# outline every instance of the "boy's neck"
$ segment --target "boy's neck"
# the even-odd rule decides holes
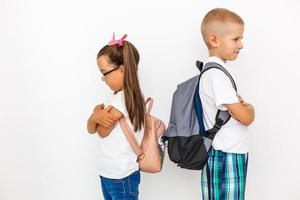
[[[217,52],[213,50],[209,50],[209,57],[217,57],[218,58],[225,63],[226,63],[227,59],[226,61],[223,57],[222,59],[222,56],[217,53]]]

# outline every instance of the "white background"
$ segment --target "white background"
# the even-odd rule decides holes
[[[248,200],[300,200],[300,178],[299,105],[300,97],[298,87],[300,83],[299,66],[300,47],[299,36],[300,1],[237,1],[205,0],[165,1],[153,0],[149,1],[51,0],[0,0],[0,169],[0,200],[97,200],[102,198],[99,180],[96,173],[95,136],[88,135],[86,128],[86,121],[95,104],[102,102],[110,92],[101,80],[95,58],[99,49],[111,39],[112,32],[116,32],[118,38],[128,32],[128,38],[139,50],[141,55],[140,70],[140,80],[145,96],[152,96],[155,100],[153,114],[168,122],[172,95],[177,84],[198,73],[194,64],[197,59],[206,60],[207,52],[200,34],[200,23],[205,14],[212,8],[223,7],[230,9],[241,15],[245,22],[244,47],[237,61],[228,63],[234,68],[240,94],[256,108],[256,121],[249,129],[251,143],[246,196]],[[167,159],[162,172],[158,174],[142,174],[142,181],[140,189],[140,200],[194,200],[201,199],[200,172],[183,170],[178,168]]]

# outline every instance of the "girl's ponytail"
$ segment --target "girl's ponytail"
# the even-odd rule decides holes
[[[129,115],[129,119],[134,126],[134,131],[137,131],[141,129],[144,123],[145,111],[145,101],[142,93],[140,87],[138,77],[138,72],[139,54],[136,48],[131,43],[127,41],[123,41],[123,49],[124,79],[123,86],[125,102],[126,108]]]

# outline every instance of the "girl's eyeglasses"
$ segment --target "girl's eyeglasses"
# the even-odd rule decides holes
[[[115,68],[106,72],[102,73],[103,77],[102,78],[104,81],[105,77],[106,76],[112,72],[120,68],[120,66],[119,66]]]

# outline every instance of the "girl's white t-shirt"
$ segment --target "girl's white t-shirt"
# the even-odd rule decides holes
[[[211,129],[215,123],[215,117],[218,109],[227,110],[226,104],[231,104],[239,102],[234,89],[230,80],[225,73],[218,69],[210,69],[202,75],[200,82],[200,88],[199,92],[202,104],[204,116],[204,124],[206,130]],[[231,117],[229,121],[218,131],[213,141],[212,145],[215,149],[230,153],[239,153],[244,154],[248,152],[248,140],[247,127],[242,124],[238,121]],[[232,75],[232,69],[223,62],[217,57],[210,57],[206,62],[215,62],[221,65]]]
[[[138,170],[139,168],[137,161],[137,157],[132,149],[121,128],[121,127],[118,121],[108,136],[104,138],[98,137],[97,145],[98,157],[98,171],[99,175],[107,178],[116,179],[120,179],[125,177]],[[118,110],[123,113],[132,131],[134,126],[130,122],[124,99],[124,91],[119,91],[118,93],[113,95],[112,100],[110,104],[111,105]],[[140,144],[143,136],[143,129],[134,133],[134,134],[139,144]]]

